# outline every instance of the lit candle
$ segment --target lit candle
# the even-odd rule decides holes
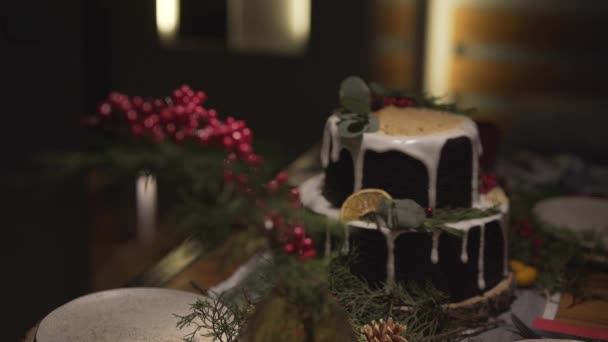
[[[180,0],[156,0],[156,21],[157,29],[160,40],[162,43],[171,44],[176,40],[180,23]]]
[[[156,178],[149,173],[144,172],[139,175],[136,180],[136,196],[137,218],[137,239],[142,242],[146,243],[151,241],[154,236],[156,216],[157,194],[157,185]]]

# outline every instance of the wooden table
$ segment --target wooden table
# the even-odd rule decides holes
[[[218,244],[212,241],[199,241],[192,239],[186,239],[172,249],[152,265],[126,282],[126,286],[159,286],[190,291],[198,291],[189,284],[193,282],[201,287],[208,288],[224,280],[236,269],[239,265],[226,265],[219,261],[223,260],[224,251],[230,246],[230,240]],[[285,171],[289,174],[289,183],[293,186],[297,186],[320,171],[321,167],[318,155],[320,146],[315,145],[288,166]],[[170,245],[161,234],[156,247],[154,243],[147,246],[132,245],[130,252],[125,245],[123,254],[136,254],[135,249],[144,250],[149,254],[154,254],[154,250],[162,249],[163,241]],[[119,256],[114,261],[125,259]]]
[[[126,242],[122,245],[104,245],[103,240],[93,247],[93,259],[98,258],[98,271],[93,279],[94,291],[124,286],[141,286],[164,287],[194,292],[200,291],[192,286],[192,282],[204,289],[210,288],[230,276],[238,266],[238,263],[226,265],[222,260],[232,241],[230,239],[219,244],[213,241],[199,241],[192,239],[179,240],[167,230],[161,228],[153,242],[146,245],[139,245],[135,242]],[[599,328],[608,329],[608,301],[591,300],[571,306],[570,294],[564,294],[561,299],[556,319],[571,323]],[[287,167],[291,185],[296,186],[321,171],[318,155],[319,146],[314,146]],[[594,273],[588,280],[588,285],[603,295],[608,295],[608,273]],[[132,264],[128,267],[120,263],[126,260]],[[158,259],[150,265],[149,259]]]

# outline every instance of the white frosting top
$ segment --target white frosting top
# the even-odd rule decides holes
[[[350,139],[344,140],[339,136],[337,124],[339,120],[338,116],[334,114],[327,120],[324,132],[321,153],[321,160],[324,168],[328,167],[330,162],[338,162],[341,150],[345,149],[350,152],[354,163],[354,191],[360,190],[362,186],[363,168],[365,152],[369,150],[377,152],[398,151],[422,162],[426,167],[429,181],[428,192],[429,206],[434,208],[436,201],[436,194],[437,172],[442,149],[446,141],[451,138],[464,137],[469,138],[473,146],[472,189],[472,198],[474,204],[478,201],[478,159],[482,152],[481,144],[475,123],[467,117],[459,115],[458,123],[451,128],[429,134],[419,135],[390,135],[380,131],[369,133],[364,133],[360,139]],[[410,108],[402,110],[405,116],[407,110],[415,110]],[[441,113],[445,115],[456,115],[454,114]]]

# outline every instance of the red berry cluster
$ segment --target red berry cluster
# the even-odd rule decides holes
[[[515,224],[513,228],[519,235],[522,239],[531,239],[532,246],[534,250],[538,254],[544,245],[544,239],[541,237],[535,236],[535,231],[534,226],[530,219],[525,217],[518,220]]]
[[[406,98],[388,97],[382,97],[382,103],[383,107],[391,106],[391,105],[399,107],[410,107],[415,105],[414,101],[410,99]]]
[[[86,117],[82,122],[88,126],[98,126],[119,121],[127,122],[132,136],[136,138],[150,137],[157,142],[169,140],[175,143],[180,143],[187,139],[208,146],[219,148],[226,152],[223,168],[224,183],[234,186],[243,195],[254,200],[266,217],[264,227],[272,231],[274,238],[280,243],[284,242],[281,236],[287,228],[288,214],[281,214],[268,208],[266,201],[257,195],[264,195],[279,199],[289,198],[292,208],[301,208],[298,189],[287,187],[288,175],[283,171],[259,188],[251,178],[256,176],[255,172],[263,162],[263,157],[255,153],[252,146],[253,134],[244,121],[228,117],[223,122],[218,116],[216,110],[202,107],[207,97],[204,92],[192,90],[189,86],[184,85],[173,91],[171,96],[164,99],[144,99],[138,96],[132,97],[116,92],[110,93],[105,101],[98,106],[97,115]],[[292,252],[287,254],[297,254],[302,261],[313,257],[316,253],[312,247],[312,239],[304,237],[304,227],[296,225],[293,233]]]
[[[522,218],[516,223],[514,227],[515,231],[519,233],[520,236],[524,238],[528,238],[532,236],[534,233],[534,229],[533,225],[529,219],[527,218]]]
[[[482,193],[486,193],[498,186],[498,179],[496,175],[491,173],[486,174],[482,175],[481,180],[479,187],[479,192]]]
[[[312,258],[316,256],[316,252],[313,245],[313,240],[306,236],[304,228],[300,225],[295,225],[293,229],[292,235],[289,241],[284,245],[283,249],[285,253],[289,255],[296,254],[300,260],[306,260]]]
[[[286,172],[279,172],[275,177],[275,178],[267,182],[265,185],[266,190],[271,194],[279,194],[287,188],[285,186],[288,180],[288,176]],[[295,188],[290,188],[289,192],[291,203],[293,208],[300,208],[301,206],[299,189]]]
[[[425,207],[424,209],[426,217],[430,217],[429,218],[433,216],[434,211],[432,207]]]
[[[235,186],[242,193],[250,197],[257,195],[257,191],[250,180],[250,174],[247,170],[235,171],[240,168],[234,167],[239,159],[238,153],[230,152],[224,160],[223,179],[225,184],[230,184]],[[247,155],[241,154],[241,161],[244,161],[249,166],[255,168],[263,162],[263,156],[251,153]]]
[[[208,95],[201,91],[194,91],[186,84],[173,91],[171,96],[164,99],[145,99],[138,96],[132,97],[116,92],[110,93],[106,100],[99,105],[97,112],[98,116],[86,118],[83,123],[87,125],[97,125],[117,114],[122,116],[129,124],[130,131],[134,137],[148,135],[158,142],[168,139],[178,143],[188,139],[193,139],[205,145],[215,145],[234,153],[250,164],[254,164],[261,161],[261,157],[255,154],[252,147],[253,136],[251,131],[243,120],[237,120],[229,116],[225,121],[219,120],[217,110],[202,107]]]

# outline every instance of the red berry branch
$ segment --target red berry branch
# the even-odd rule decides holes
[[[283,247],[284,252],[289,255],[297,255],[300,260],[306,260],[312,258],[317,254],[314,248],[312,239],[306,236],[304,227],[300,225],[295,225],[293,229],[291,236],[287,242]]]
[[[97,116],[87,117],[82,122],[88,126],[98,126],[116,119],[116,115],[128,124],[132,136],[136,138],[148,136],[158,143],[168,139],[179,144],[188,138],[199,142],[204,145],[210,145],[223,148],[229,152],[234,152],[242,160],[253,165],[261,162],[261,157],[255,154],[252,145],[253,138],[251,130],[244,121],[228,117],[223,121],[219,119],[217,111],[203,106],[207,96],[204,92],[192,90],[189,86],[184,85],[172,92],[172,96],[162,99],[153,98],[147,99],[138,96],[132,97],[116,92],[111,92],[106,99],[98,106]]]
[[[498,186],[498,179],[496,175],[492,173],[487,173],[489,174],[483,174],[481,178],[481,181],[479,187],[479,192],[484,194],[488,192],[494,188]]]
[[[274,200],[289,201],[291,209],[297,209],[301,207],[298,189],[287,186],[288,176],[285,172],[280,172],[272,179],[260,185],[254,184],[251,179],[263,162],[263,157],[255,153],[253,146],[253,133],[243,120],[238,120],[232,117],[221,120],[216,110],[204,106],[207,96],[204,92],[192,90],[189,86],[184,85],[173,91],[171,96],[164,99],[133,97],[113,91],[99,106],[95,115],[85,117],[82,122],[86,126],[96,127],[103,126],[107,127],[117,123],[128,125],[130,135],[136,139],[150,139],[158,143],[164,142],[181,143],[187,140],[206,146],[222,150],[226,153],[223,165],[223,182],[236,190],[236,194],[253,200],[253,204],[261,209],[263,222],[261,225],[278,246],[284,243],[285,225],[290,219],[286,211],[279,212],[268,207],[268,202]],[[311,239],[304,236],[304,228],[296,225],[290,245],[294,247],[293,254],[297,254],[302,261],[316,256]]]
[[[415,105],[414,101],[410,99],[406,98],[387,97],[383,96],[382,99],[382,103],[384,107],[391,106],[391,105],[399,107],[410,107]]]

